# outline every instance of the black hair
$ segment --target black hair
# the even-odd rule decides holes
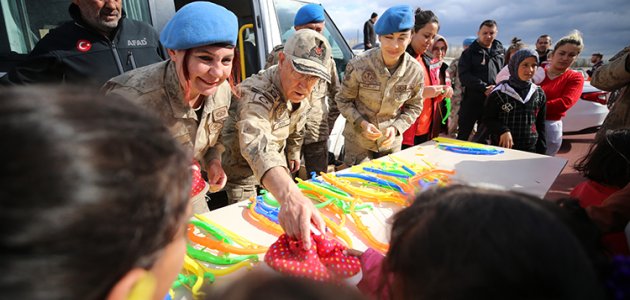
[[[480,30],[483,26],[490,27],[498,27],[497,22],[495,20],[489,19],[488,20],[484,20],[480,25],[479,28]]]
[[[579,242],[569,229],[541,206],[531,203],[541,200],[532,196],[514,192],[483,189],[465,186],[454,185],[423,192],[417,196],[413,204],[395,215],[391,233],[390,247],[383,265],[383,271],[393,276],[393,284],[384,284],[394,299],[501,299],[600,299],[603,292],[593,268]]]
[[[622,128],[624,129],[606,130],[603,135],[597,137],[596,142],[589,148],[589,152],[576,163],[574,167],[576,170],[589,179],[602,184],[622,188],[630,182],[630,128]]]
[[[115,284],[132,268],[150,269],[185,222],[191,178],[190,165],[191,159],[172,137],[168,129],[155,116],[119,97],[99,95],[97,91],[68,87],[46,87],[30,86],[2,90],[0,94],[0,138],[7,142],[0,149],[0,221],[0,266],[4,272],[0,276],[0,291],[7,299],[104,299]]]
[[[360,300],[367,299],[356,290],[346,286],[316,281],[304,278],[289,277],[275,273],[260,271],[255,271],[247,274],[223,290],[223,291],[209,297],[209,300],[265,300],[269,299],[278,300],[291,300],[295,299],[316,300],[327,300],[331,299],[348,300]]]
[[[430,10],[422,10],[422,9],[418,7],[415,11],[414,16],[415,14],[415,19],[414,23],[413,32],[416,32],[423,28],[426,24],[430,23],[434,23],[438,25],[438,31],[439,29],[439,21],[437,16]]]
[[[370,19],[372,19],[378,16],[379,15],[375,12],[374,11],[371,15]]]
[[[592,56],[596,56],[600,58],[600,60],[603,59],[603,54],[602,54],[598,52],[594,53],[593,52]]]
[[[505,56],[505,61],[504,65],[508,65],[510,59],[512,55],[512,51],[514,50],[515,52],[526,47],[525,43],[523,43],[521,39],[517,37],[514,37],[511,41],[510,45],[506,51]]]

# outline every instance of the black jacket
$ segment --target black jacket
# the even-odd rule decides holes
[[[484,49],[476,40],[463,52],[459,60],[458,69],[461,84],[465,87],[465,92],[463,102],[469,99],[473,101],[479,101],[483,106],[483,102],[486,98],[484,94],[487,86],[496,84],[495,80],[496,76],[503,66],[504,62],[504,49],[502,45],[498,40],[494,40],[490,49]]]
[[[111,78],[133,69],[155,63],[163,60],[163,55],[156,31],[148,24],[126,18],[124,11],[112,40],[95,31],[82,20],[78,6],[71,4],[68,10],[74,21],[67,22],[52,30],[42,39],[38,43],[25,61],[15,67],[2,80],[15,84],[44,83],[90,83],[100,86]]]
[[[364,37],[364,49],[367,50],[375,47],[376,45],[376,34],[374,30],[374,23],[372,23],[371,19],[365,22],[364,25],[363,33]],[[369,44],[371,45],[368,49],[367,45]]]

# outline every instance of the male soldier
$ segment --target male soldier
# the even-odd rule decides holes
[[[615,100],[609,99],[614,101],[610,111],[596,135],[596,140],[604,137],[606,130],[628,128],[630,128],[630,45],[622,50],[611,58],[608,63],[602,66],[594,72],[591,84],[596,87],[603,90],[614,92],[615,96]]]
[[[240,98],[232,101],[229,114],[222,133],[226,149],[223,155],[223,166],[228,178],[225,188],[231,203],[247,199],[256,195],[256,184],[262,184],[282,205],[279,216],[280,224],[289,236],[302,239],[306,249],[310,248],[310,223],[324,231],[324,222],[310,200],[304,196],[289,174],[299,169],[302,134],[306,120],[306,114],[310,106],[308,99],[315,85],[322,79],[330,82],[330,77],[328,65],[331,58],[330,47],[325,37],[313,30],[301,29],[288,39],[282,52],[279,53],[279,63],[248,78],[239,85]]]
[[[100,86],[109,79],[132,69],[155,63],[163,60],[163,55],[159,42],[158,35],[152,27],[142,22],[128,19],[122,9],[122,0],[73,0],[68,10],[73,21],[67,22],[52,30],[38,42],[28,59],[11,70],[2,80],[6,83],[20,84],[37,83],[66,83],[88,82]]]
[[[306,170],[309,175],[313,172],[318,175],[322,172],[327,172],[328,160],[328,138],[336,120],[339,114],[334,98],[339,86],[339,81],[335,61],[331,58],[327,66],[329,70],[331,79],[330,82],[321,79],[316,85],[313,90],[310,104],[311,108],[307,115],[307,119],[304,133],[302,151],[305,160]],[[325,27],[325,23],[324,11],[321,5],[315,4],[308,4],[301,7],[296,14],[294,21],[294,27],[296,31],[303,29],[310,29],[322,34]],[[267,58],[265,69],[266,69],[278,63],[278,53],[283,50],[284,45],[279,45],[274,48]],[[326,102],[326,97],[328,97],[328,105]]]

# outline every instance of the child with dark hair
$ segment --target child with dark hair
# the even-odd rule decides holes
[[[600,206],[614,193],[619,191],[630,183],[630,129],[625,129],[607,130],[602,137],[598,138],[589,150],[588,154],[576,163],[575,169],[588,179],[588,180],[577,185],[572,191],[570,196],[579,200],[580,205],[585,208],[592,206]],[[622,231],[613,230],[604,236],[604,243],[612,253],[630,255],[626,238]]]
[[[358,286],[363,291],[380,299],[560,299],[603,299],[603,289],[584,249],[569,227],[560,220],[542,204],[540,199],[516,192],[492,190],[457,185],[427,191],[420,194],[411,206],[394,215],[389,250],[386,257],[379,259],[370,248],[360,257],[364,263],[364,277]]]
[[[546,150],[545,133],[546,98],[542,89],[531,82],[537,67],[537,55],[535,51],[528,49],[521,49],[514,54],[508,65],[510,75],[509,79],[501,82],[496,86],[486,101],[483,117],[483,121],[491,133],[493,144],[507,148],[544,154]]]
[[[77,299],[86,300],[109,299],[163,299],[182,266],[186,247],[185,226],[192,209],[188,196],[191,182],[190,158],[184,151],[161,122],[146,111],[118,97],[100,95],[95,91],[67,88],[31,87],[5,90],[0,93],[0,139],[8,142],[0,148],[0,218],[2,222],[0,238],[0,289],[3,299]]]

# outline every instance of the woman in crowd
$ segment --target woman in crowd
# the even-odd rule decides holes
[[[160,40],[168,52],[169,60],[131,71],[110,80],[103,88],[106,93],[122,95],[137,104],[157,114],[169,128],[175,138],[193,153],[193,157],[207,174],[211,191],[217,191],[224,187],[227,179],[221,164],[222,145],[219,138],[223,124],[227,117],[233,89],[229,80],[231,74],[238,29],[237,17],[230,11],[213,3],[200,1],[188,4],[181,8],[167,24],[160,35]],[[208,212],[204,190],[193,198],[193,208],[196,213]]]
[[[422,108],[421,96],[423,91],[423,75],[421,67],[416,60],[404,51],[411,41],[412,28],[414,27],[412,8],[406,4],[389,8],[378,20],[374,28],[382,45],[354,58],[348,63],[341,88],[335,98],[340,112],[347,119],[344,131],[345,143],[345,151],[344,164],[349,166],[399,151],[402,143],[401,135],[416,119]]]
[[[77,89],[29,87],[2,91],[0,95],[0,137],[9,143],[0,148],[0,172],[5,176],[0,183],[0,218],[3,224],[0,236],[0,262],[3,272],[0,276],[0,291],[5,299],[89,300],[163,299],[182,266],[186,247],[185,226],[191,211],[188,195],[190,188],[190,157],[173,138],[161,121],[120,97],[102,96],[90,91]]]
[[[413,29],[411,42],[407,48],[407,52],[412,56],[420,63],[424,78],[424,90],[422,95],[423,101],[423,108],[421,113],[414,123],[403,133],[403,149],[423,143],[438,135],[441,127],[440,103],[445,98],[450,98],[454,92],[451,87],[440,83],[437,73],[432,76],[430,71],[431,63],[431,47],[439,29],[439,22],[437,16],[431,11],[427,11],[417,8],[415,12]],[[442,38],[444,53],[446,52],[446,41]]]
[[[551,55],[549,66],[545,70],[545,77],[540,86],[546,94],[547,104],[545,127],[547,151],[547,155],[555,156],[562,144],[562,123],[561,119],[572,106],[578,101],[583,89],[584,79],[581,73],[570,69],[579,56],[584,46],[580,32],[575,31],[567,36],[562,38],[556,43]]]

